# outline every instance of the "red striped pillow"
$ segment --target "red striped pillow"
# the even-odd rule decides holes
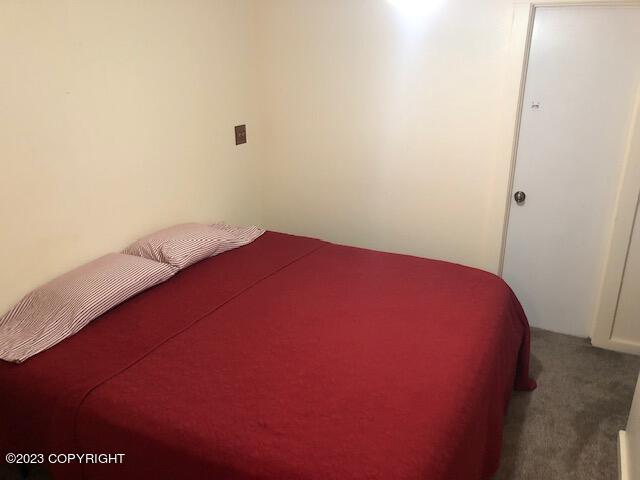
[[[237,227],[221,223],[212,225],[207,225],[195,223],[188,223],[174,226],[154,233],[140,239],[125,249],[122,253],[133,255],[168,264],[179,270],[184,268],[204,259],[247,244],[251,242],[264,233],[264,230],[254,226],[246,227]]]
[[[140,292],[166,280],[175,273],[175,269],[165,264],[117,253],[111,253],[65,274],[29,293],[15,306],[0,319],[0,359],[19,363],[74,334],[100,315]]]

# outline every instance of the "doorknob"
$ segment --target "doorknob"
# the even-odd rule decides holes
[[[516,202],[518,205],[522,205],[525,201],[526,199],[526,195],[524,192],[520,191],[519,191],[514,194],[514,198]]]

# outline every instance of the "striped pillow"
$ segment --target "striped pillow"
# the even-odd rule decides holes
[[[97,317],[136,294],[168,279],[175,273],[175,269],[167,265],[149,260],[116,253],[111,253],[67,273],[29,293],[15,306],[0,319],[0,359],[19,363],[73,335]]]
[[[195,223],[188,223],[174,226],[154,233],[136,241],[121,253],[133,255],[168,264],[179,270],[187,267],[206,258],[211,257],[232,249],[248,244],[264,233],[264,230],[254,226],[246,227],[236,227],[222,223],[211,225],[207,225]]]

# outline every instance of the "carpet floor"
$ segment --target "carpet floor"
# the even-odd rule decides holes
[[[617,433],[625,427],[640,367],[640,357],[613,352],[592,347],[588,340],[532,328],[532,376],[538,381],[538,389],[533,392],[514,392],[505,422],[501,467],[493,480],[537,480],[541,479],[566,480],[617,480]]]
[[[532,328],[532,375],[538,382],[538,389],[533,392],[514,392],[505,422],[501,468],[492,480],[617,480],[617,432],[625,427],[640,366],[640,357],[593,348],[587,340]],[[17,471],[0,466],[0,479],[16,480],[22,478]],[[45,480],[49,477],[41,470],[35,470],[28,476],[28,480]]]

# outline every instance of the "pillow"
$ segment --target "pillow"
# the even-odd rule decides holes
[[[204,259],[250,243],[262,234],[264,230],[257,227],[236,227],[222,223],[211,225],[207,225],[195,223],[187,223],[174,226],[154,233],[140,239],[121,252],[168,264],[179,270],[187,267]]]
[[[168,279],[175,273],[175,269],[165,264],[117,253],[110,253],[61,276],[29,293],[16,305],[0,319],[0,359],[19,363],[73,335],[97,317],[136,294]]]

